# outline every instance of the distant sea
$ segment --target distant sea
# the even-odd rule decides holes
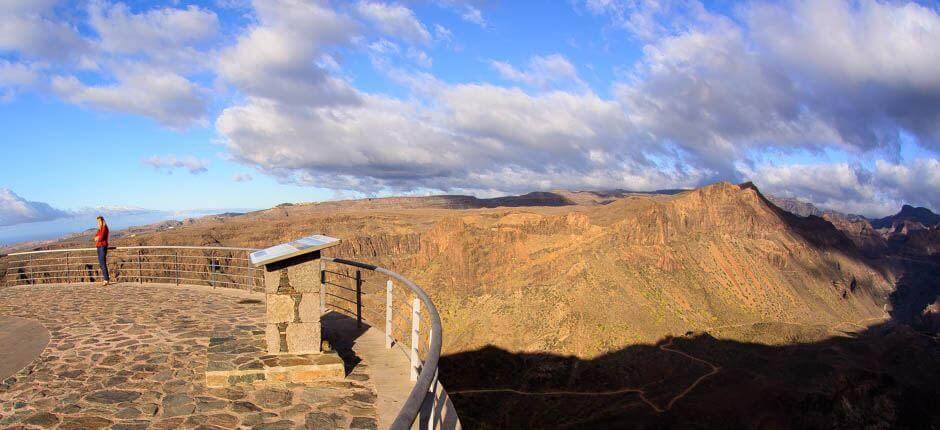
[[[0,226],[0,247],[28,241],[56,239],[70,234],[77,233],[96,227],[95,215],[80,215],[67,217],[46,221],[27,223],[5,226]],[[142,226],[169,220],[176,220],[181,221],[188,218],[193,218],[230,212],[246,212],[254,209],[220,209],[216,210],[166,211],[141,211],[129,213],[120,213],[104,214],[110,229],[116,231],[131,227]]]

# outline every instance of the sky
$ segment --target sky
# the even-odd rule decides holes
[[[0,174],[0,225],[53,220],[103,206],[168,211],[268,207],[281,203],[386,195],[453,193],[491,196],[555,189],[625,189],[641,191],[702,186],[717,181],[752,181],[769,194],[802,198],[825,208],[876,217],[896,212],[904,203],[940,209],[940,14],[937,3],[869,0],[756,1],[588,0],[526,1],[302,1],[298,0],[112,1],[2,0],[0,4],[0,136],[4,160]]]

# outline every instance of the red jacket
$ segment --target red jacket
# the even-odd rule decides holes
[[[108,247],[109,228],[105,225],[99,229],[95,236],[95,241],[96,247]]]

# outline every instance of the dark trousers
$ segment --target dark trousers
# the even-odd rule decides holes
[[[110,281],[109,274],[107,263],[107,247],[101,246],[103,247],[97,247],[97,254],[102,276],[105,281]]]

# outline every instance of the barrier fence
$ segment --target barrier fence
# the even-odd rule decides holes
[[[342,313],[355,318],[360,326],[366,324],[384,331],[386,348],[397,348],[410,363],[410,377],[415,384],[391,427],[398,430],[409,429],[416,424],[421,428],[437,429],[456,422],[456,415],[445,417],[446,392],[439,385],[437,368],[442,346],[442,329],[439,314],[426,292],[408,279],[387,269],[364,263],[336,258],[322,257],[321,262],[320,293],[322,310]],[[248,257],[254,248],[177,246],[129,246],[108,248],[108,268],[112,282],[154,283],[232,288],[260,292],[264,291],[263,269],[251,267]],[[22,252],[0,255],[6,268],[0,281],[5,286],[88,283],[102,281],[95,247]]]
[[[197,285],[243,289],[253,291],[263,291],[263,269],[250,267],[248,255],[254,249],[244,248],[214,247],[130,246],[109,248],[107,258],[110,277],[113,282],[159,283]],[[6,270],[1,283],[9,286],[20,285],[102,282],[96,248],[68,249],[23,252],[7,254]]]

